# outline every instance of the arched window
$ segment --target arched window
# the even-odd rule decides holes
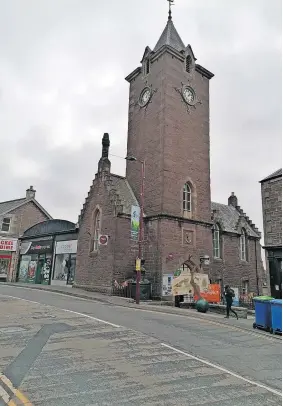
[[[189,184],[190,183],[186,183],[183,188],[183,212],[186,213],[191,212],[192,210],[192,195],[191,188]]]
[[[247,241],[245,229],[243,229],[241,230],[240,243],[240,256],[241,260],[246,261],[247,261]]]
[[[221,244],[220,235],[220,228],[218,224],[217,223],[214,227],[213,232],[213,254],[214,258],[221,258],[221,249],[220,242]]]
[[[93,251],[98,251],[99,243],[99,238],[101,226],[101,214],[100,210],[97,210],[94,217],[94,225],[93,242]]]
[[[185,62],[186,66],[186,72],[190,73],[191,71],[192,63],[192,59],[190,55],[189,54],[186,58]]]

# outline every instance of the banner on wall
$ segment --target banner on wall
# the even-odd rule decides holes
[[[136,241],[139,239],[140,221],[140,207],[138,206],[131,206],[131,239]]]
[[[201,293],[202,298],[206,300],[209,303],[220,303],[221,299],[221,288],[219,284],[209,284],[208,287],[208,289],[202,292]],[[197,300],[197,298],[195,295],[194,300]]]

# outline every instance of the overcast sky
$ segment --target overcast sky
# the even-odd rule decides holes
[[[166,24],[168,3],[164,0],[0,0],[0,135],[1,139],[0,162],[1,178],[0,201],[22,197],[30,184],[37,189],[37,199],[54,218],[63,218],[76,221],[97,169],[97,162],[101,153],[101,138],[104,132],[109,132],[111,139],[111,153],[125,157],[127,132],[128,84],[123,78],[137,67],[147,45],[153,48]],[[231,191],[235,192],[243,209],[258,226],[262,227],[260,187],[259,180],[281,167],[281,0],[176,0],[173,9],[173,21],[185,44],[190,43],[200,64],[216,75],[211,81],[211,165],[212,199],[225,204]],[[124,176],[125,161],[112,157],[112,171]]]

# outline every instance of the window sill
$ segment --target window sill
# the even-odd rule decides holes
[[[213,258],[213,262],[223,263],[221,262],[223,262],[223,258]]]
[[[89,256],[92,257],[96,257],[98,255],[99,251],[97,250],[95,251],[93,251],[89,252]]]
[[[183,211],[183,218],[190,219],[192,218],[192,212],[188,211]]]

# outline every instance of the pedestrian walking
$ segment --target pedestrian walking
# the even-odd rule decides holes
[[[224,294],[226,301],[226,314],[225,318],[229,318],[231,312],[234,314],[238,321],[238,316],[236,312],[231,308],[233,301],[234,296],[235,298],[235,294],[233,290],[234,289],[231,289],[229,285],[226,285],[224,289]]]

